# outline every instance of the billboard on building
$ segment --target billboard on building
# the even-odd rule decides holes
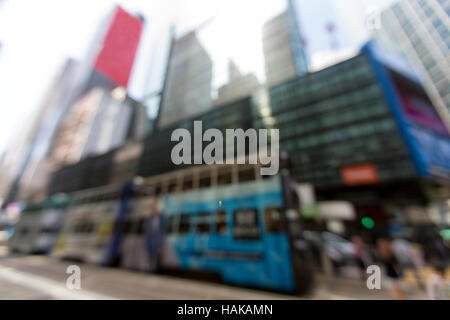
[[[377,167],[372,164],[363,164],[361,165],[357,165],[345,167],[341,169],[341,176],[343,181],[345,185],[349,186],[364,185],[371,184],[375,184],[380,182],[380,178]]]
[[[127,87],[130,77],[142,32],[143,26],[143,22],[139,17],[133,16],[118,6],[117,5],[103,41],[101,49],[94,63],[94,69],[102,74],[115,83],[122,86]]]
[[[386,50],[381,50],[375,43],[370,43],[362,50],[368,53],[382,86],[399,129],[407,145],[418,172],[422,176],[433,176],[450,179],[450,132],[440,117],[422,85],[420,74],[416,72],[414,66],[408,67],[408,61]]]

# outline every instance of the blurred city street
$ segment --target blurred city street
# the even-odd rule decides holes
[[[30,3],[0,0],[0,263],[0,299],[113,300],[273,300],[450,300],[450,0],[187,0],[146,1],[106,0],[92,2],[44,0]]]
[[[104,300],[116,299],[201,300],[246,300],[311,299],[315,300],[390,299],[389,293],[385,290],[368,290],[364,282],[352,279],[343,280],[319,276],[316,288],[311,295],[303,296],[288,295],[270,291],[251,289],[197,280],[192,280],[182,277],[136,272],[57,260],[50,257],[40,256],[8,256],[4,254],[0,258],[0,299],[65,299],[84,300],[97,299]],[[67,290],[65,284],[68,275],[65,269],[72,264],[78,264],[81,269],[81,290]],[[425,299],[426,295],[410,285],[407,293],[409,299]]]

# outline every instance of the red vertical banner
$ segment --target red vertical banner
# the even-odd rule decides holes
[[[94,65],[94,69],[119,85],[127,87],[137,51],[143,27],[143,23],[141,19],[128,13],[120,7],[116,8],[102,44],[102,48],[97,57]]]

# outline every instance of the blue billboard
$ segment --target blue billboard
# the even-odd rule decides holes
[[[364,46],[362,50],[368,57],[384,92],[401,134],[409,150],[419,175],[423,177],[437,177],[450,179],[450,133],[423,88],[420,73],[405,59],[379,46],[372,41]]]

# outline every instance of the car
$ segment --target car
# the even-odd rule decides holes
[[[352,242],[336,234],[330,232],[304,231],[304,237],[310,244],[317,264],[322,266],[322,250],[324,249],[327,257],[330,259],[335,269],[347,265],[352,265],[356,263],[356,251]]]
[[[328,232],[323,232],[322,237],[324,241],[327,254],[334,263],[335,261],[338,265],[342,265],[353,264],[356,260],[356,251],[353,243],[346,239],[342,237],[332,233]]]

